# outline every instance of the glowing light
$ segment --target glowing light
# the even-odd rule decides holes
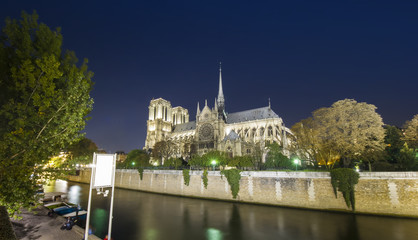
[[[219,240],[223,239],[222,232],[220,230],[213,228],[208,228],[206,232],[206,239],[211,240]]]

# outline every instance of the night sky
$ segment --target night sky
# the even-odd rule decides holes
[[[386,124],[401,126],[418,112],[418,1],[208,1],[115,1],[2,1],[0,9],[1,27],[6,17],[19,18],[22,10],[29,12],[36,9],[41,21],[52,28],[61,27],[64,40],[64,48],[74,50],[79,59],[88,58],[90,70],[94,72],[94,89],[91,94],[95,103],[86,128],[86,136],[96,142],[99,147],[111,152],[122,150],[126,152],[144,146],[149,103],[151,99],[161,97],[172,102],[173,106],[183,106],[189,110],[190,120],[195,120],[197,101],[203,107],[206,98],[211,108],[218,93],[218,62],[222,62],[223,86],[227,112],[234,112],[267,106],[269,97],[273,109],[284,121],[288,127],[301,120],[310,116],[311,112],[321,107],[329,107],[333,102],[347,98],[376,105]]]

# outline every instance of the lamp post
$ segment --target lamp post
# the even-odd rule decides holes
[[[217,160],[213,160],[212,159],[211,164],[213,168],[213,171],[215,171],[215,167],[217,162],[215,161]]]

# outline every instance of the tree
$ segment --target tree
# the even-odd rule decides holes
[[[402,170],[412,170],[417,169],[418,165],[418,159],[416,159],[416,155],[414,149],[409,148],[407,143],[405,143],[403,147],[400,151],[399,157],[398,159],[399,165]]]
[[[418,114],[416,114],[413,118],[412,120],[406,122],[404,126],[404,135],[403,140],[407,142],[410,147],[414,148],[418,148]]]
[[[71,160],[73,163],[86,164],[92,163],[93,153],[97,152],[98,148],[96,144],[91,140],[87,138],[83,137],[77,142],[75,142],[68,147],[67,151],[69,152]]]
[[[289,169],[293,166],[291,160],[282,153],[282,148],[278,145],[279,144],[275,142],[267,145],[268,151],[266,160],[265,165],[266,168],[278,168]]]
[[[155,144],[152,150],[151,156],[156,159],[158,159],[161,166],[163,164],[163,160],[166,160],[173,156],[174,156],[178,149],[177,150],[177,146],[173,141],[169,140],[164,140],[166,141],[160,141],[156,143]]]
[[[127,156],[125,161],[120,163],[119,162],[117,168],[131,169],[144,168],[150,166],[150,162],[149,164],[150,157],[146,150],[139,149],[135,149],[131,151],[130,151]]]
[[[164,166],[168,167],[172,167],[176,169],[177,171],[178,167],[182,166],[182,161],[183,163],[182,159],[178,158],[168,158],[168,159],[164,161]]]
[[[334,151],[331,147],[332,143],[326,139],[321,138],[317,120],[316,122],[312,117],[304,119],[292,126],[291,130],[294,136],[294,144],[291,145],[291,150],[298,158],[315,167],[324,166],[329,169],[333,168],[335,163],[339,160],[340,157],[338,153]]]
[[[384,135],[383,122],[381,116],[377,113],[375,105],[364,103],[359,103],[352,99],[346,99],[335,102],[331,107],[319,109],[313,112],[313,117],[320,141],[333,152],[338,153],[343,160],[344,167],[350,166],[353,160],[361,159],[363,154],[383,150],[384,146]]]
[[[227,154],[225,152],[215,151],[211,151],[201,156],[197,155],[193,156],[189,161],[189,165],[192,167],[199,168],[207,168],[212,166],[212,161],[216,161],[216,166],[223,166],[223,167],[227,165],[229,161]]]
[[[91,111],[93,101],[89,94],[92,87],[92,72],[88,71],[87,59],[80,65],[74,53],[70,51],[63,52],[61,47],[62,43],[62,36],[59,28],[53,31],[46,25],[38,22],[38,16],[35,12],[31,15],[23,12],[20,21],[7,19],[0,38],[0,205],[5,205],[11,214],[16,213],[20,207],[29,207],[31,203],[36,202],[35,196],[36,184],[47,177],[52,176],[56,169],[48,173],[45,167],[51,157],[56,155],[83,135],[79,132],[85,127],[86,115]]]

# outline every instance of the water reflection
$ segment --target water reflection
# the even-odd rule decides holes
[[[385,240],[418,239],[418,220],[368,216],[359,216],[348,214],[301,210],[214,201],[210,201],[146,193],[128,190],[116,189],[112,235],[115,240],[126,239],[148,239],[152,240],[169,239],[205,239],[216,240],[239,239],[255,239],[330,240],[338,239],[363,240],[374,239]],[[110,202],[110,197],[106,198],[92,194],[92,216],[91,223],[95,230],[95,234],[103,238],[107,232]],[[68,187],[77,186],[81,188],[80,202],[83,207],[87,206],[89,185],[70,183]]]
[[[77,185],[76,185],[69,187],[68,196],[68,201],[71,203],[79,205],[80,203],[81,191],[81,187]]]
[[[103,209],[99,208],[97,208],[93,210],[91,216],[91,224],[94,234],[98,236],[103,236],[107,234],[108,232],[108,222],[109,216],[108,210]]]

